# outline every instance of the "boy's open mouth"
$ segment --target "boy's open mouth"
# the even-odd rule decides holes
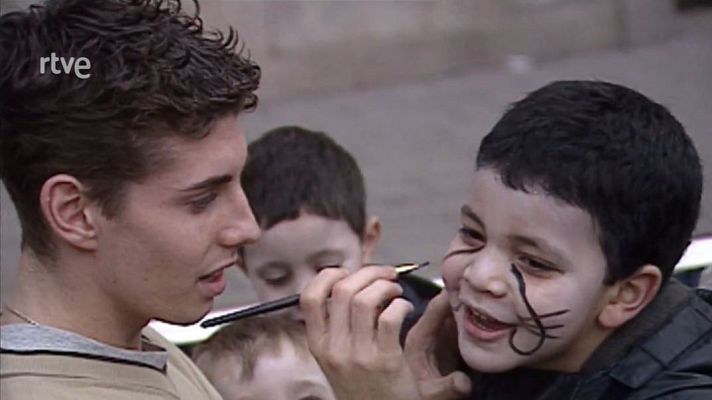
[[[469,307],[465,307],[466,311],[466,315],[469,320],[477,327],[485,331],[491,332],[495,332],[509,329],[515,327],[515,325],[510,324],[502,322],[491,316],[487,314],[482,311]]]

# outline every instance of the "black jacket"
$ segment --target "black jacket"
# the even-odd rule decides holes
[[[483,400],[497,399],[502,400],[564,400],[568,399],[585,400],[603,399],[608,400],[626,399],[633,400],[653,399],[674,400],[712,400],[712,291],[690,289],[674,280],[667,284],[653,302],[636,317],[617,331],[601,344],[585,364],[580,373],[563,373],[522,368],[499,374],[474,374],[472,399]]]

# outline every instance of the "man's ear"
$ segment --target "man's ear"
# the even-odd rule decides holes
[[[97,249],[97,231],[96,220],[100,212],[99,206],[86,197],[85,186],[74,177],[63,173],[51,177],[45,181],[40,192],[40,205],[44,216],[54,236],[75,247],[87,250]]]
[[[636,316],[641,311],[652,301],[660,289],[662,282],[662,275],[660,269],[653,265],[648,264],[641,267],[632,275],[613,284],[607,291],[606,296],[607,300],[602,309],[598,315],[598,321],[604,328],[615,329],[619,327]]]
[[[369,263],[381,236],[381,224],[377,216],[371,216],[366,223],[362,240],[362,260],[363,264]]]

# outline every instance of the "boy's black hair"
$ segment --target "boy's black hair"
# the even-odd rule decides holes
[[[505,185],[517,190],[542,188],[550,195],[585,210],[593,216],[600,231],[599,240],[608,264],[606,284],[629,276],[641,265],[652,264],[660,268],[665,280],[669,277],[689,242],[699,214],[702,188],[702,170],[698,154],[683,127],[665,107],[626,87],[599,81],[558,81],[540,88],[514,104],[482,141],[477,158],[477,168],[493,168],[501,177]]]
[[[265,230],[280,222],[297,218],[301,211],[332,219],[345,220],[353,231],[362,239],[364,233],[366,218],[365,210],[366,196],[363,177],[355,160],[346,150],[324,133],[311,131],[297,126],[283,126],[270,131],[249,145],[247,160],[241,178],[243,187],[258,223]]]

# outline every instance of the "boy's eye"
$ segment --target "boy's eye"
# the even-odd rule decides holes
[[[314,267],[317,273],[318,273],[325,269],[330,268],[339,268],[341,265],[341,263],[322,263],[324,264],[317,265]]]
[[[284,285],[288,283],[291,278],[291,274],[287,272],[281,271],[271,271],[262,275],[261,278],[270,285],[277,286]]]
[[[289,279],[286,275],[282,277],[265,279],[265,281],[269,284],[273,286],[281,286],[286,284],[290,280]]]
[[[472,229],[465,226],[462,226],[459,230],[459,234],[466,243],[470,244],[477,245],[481,245],[482,242],[484,242],[482,235],[477,231]],[[477,242],[475,243],[473,244],[473,242]]]
[[[198,213],[203,211],[207,209],[210,204],[217,198],[217,193],[211,192],[197,199],[191,201],[190,204],[191,209],[194,213]]]
[[[549,263],[545,262],[529,257],[522,257],[519,262],[523,266],[528,269],[540,272],[553,271],[559,271],[554,266]]]

